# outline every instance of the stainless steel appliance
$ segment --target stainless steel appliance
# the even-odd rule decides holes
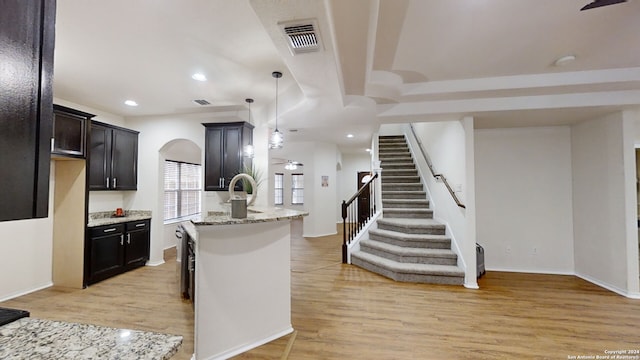
[[[180,293],[183,299],[190,299],[193,303],[195,292],[195,246],[194,242],[182,225],[178,225],[175,233],[179,243],[177,247],[178,251],[178,258],[180,261],[178,262],[180,277]]]

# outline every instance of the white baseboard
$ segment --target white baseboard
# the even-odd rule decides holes
[[[543,270],[539,269],[522,269],[506,268],[486,267],[486,271],[506,272],[525,273],[539,274],[558,275],[570,275],[575,276],[576,274],[574,272],[568,271]]]
[[[150,261],[145,264],[147,266],[158,266],[163,264],[166,262],[163,260],[155,262],[150,262]]]
[[[315,237],[319,237],[335,235],[337,234],[337,230],[336,232],[327,233],[323,234],[303,234],[303,237],[308,237],[312,238]]]
[[[584,274],[576,274],[576,276],[584,280],[611,291],[628,298],[636,299],[640,299],[640,293],[636,293],[630,292],[624,289],[622,289],[614,285],[608,284]]]
[[[5,295],[5,297],[0,298],[0,302],[6,301],[15,298],[35,292],[53,286],[53,282],[48,282],[48,283],[40,285],[28,290],[23,290],[12,293]]]
[[[265,338],[249,344],[227,351],[223,353],[212,356],[205,359],[206,360],[222,360],[227,359],[245,352],[260,346],[277,339],[281,337],[289,334],[293,332],[294,330],[292,326],[289,326],[288,328]]]

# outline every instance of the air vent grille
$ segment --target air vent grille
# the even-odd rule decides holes
[[[197,99],[192,101],[198,104],[203,106],[206,105],[210,105],[210,102],[206,101],[208,100],[201,99]]]
[[[321,46],[320,37],[314,20],[308,20],[303,22],[289,23],[282,23],[280,25],[284,34],[288,40],[288,44],[293,55],[297,54],[320,51]]]

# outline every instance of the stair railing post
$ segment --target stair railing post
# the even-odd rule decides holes
[[[374,182],[374,191],[377,195],[374,199],[374,214],[377,210],[382,209],[382,174],[381,161],[377,160],[373,162],[373,171],[377,176],[377,181]]]
[[[347,201],[343,200],[342,204],[342,208],[343,230],[343,235],[342,256],[342,263],[347,263],[347,227],[346,223],[347,217],[347,207],[346,202]]]

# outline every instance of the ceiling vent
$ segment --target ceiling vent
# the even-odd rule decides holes
[[[279,23],[279,25],[285,36],[292,55],[319,51],[321,48],[321,41],[318,29],[317,22],[312,19],[307,20]]]
[[[210,105],[210,102],[206,101],[208,100],[201,99],[197,99],[192,101],[202,106],[209,105]]]

